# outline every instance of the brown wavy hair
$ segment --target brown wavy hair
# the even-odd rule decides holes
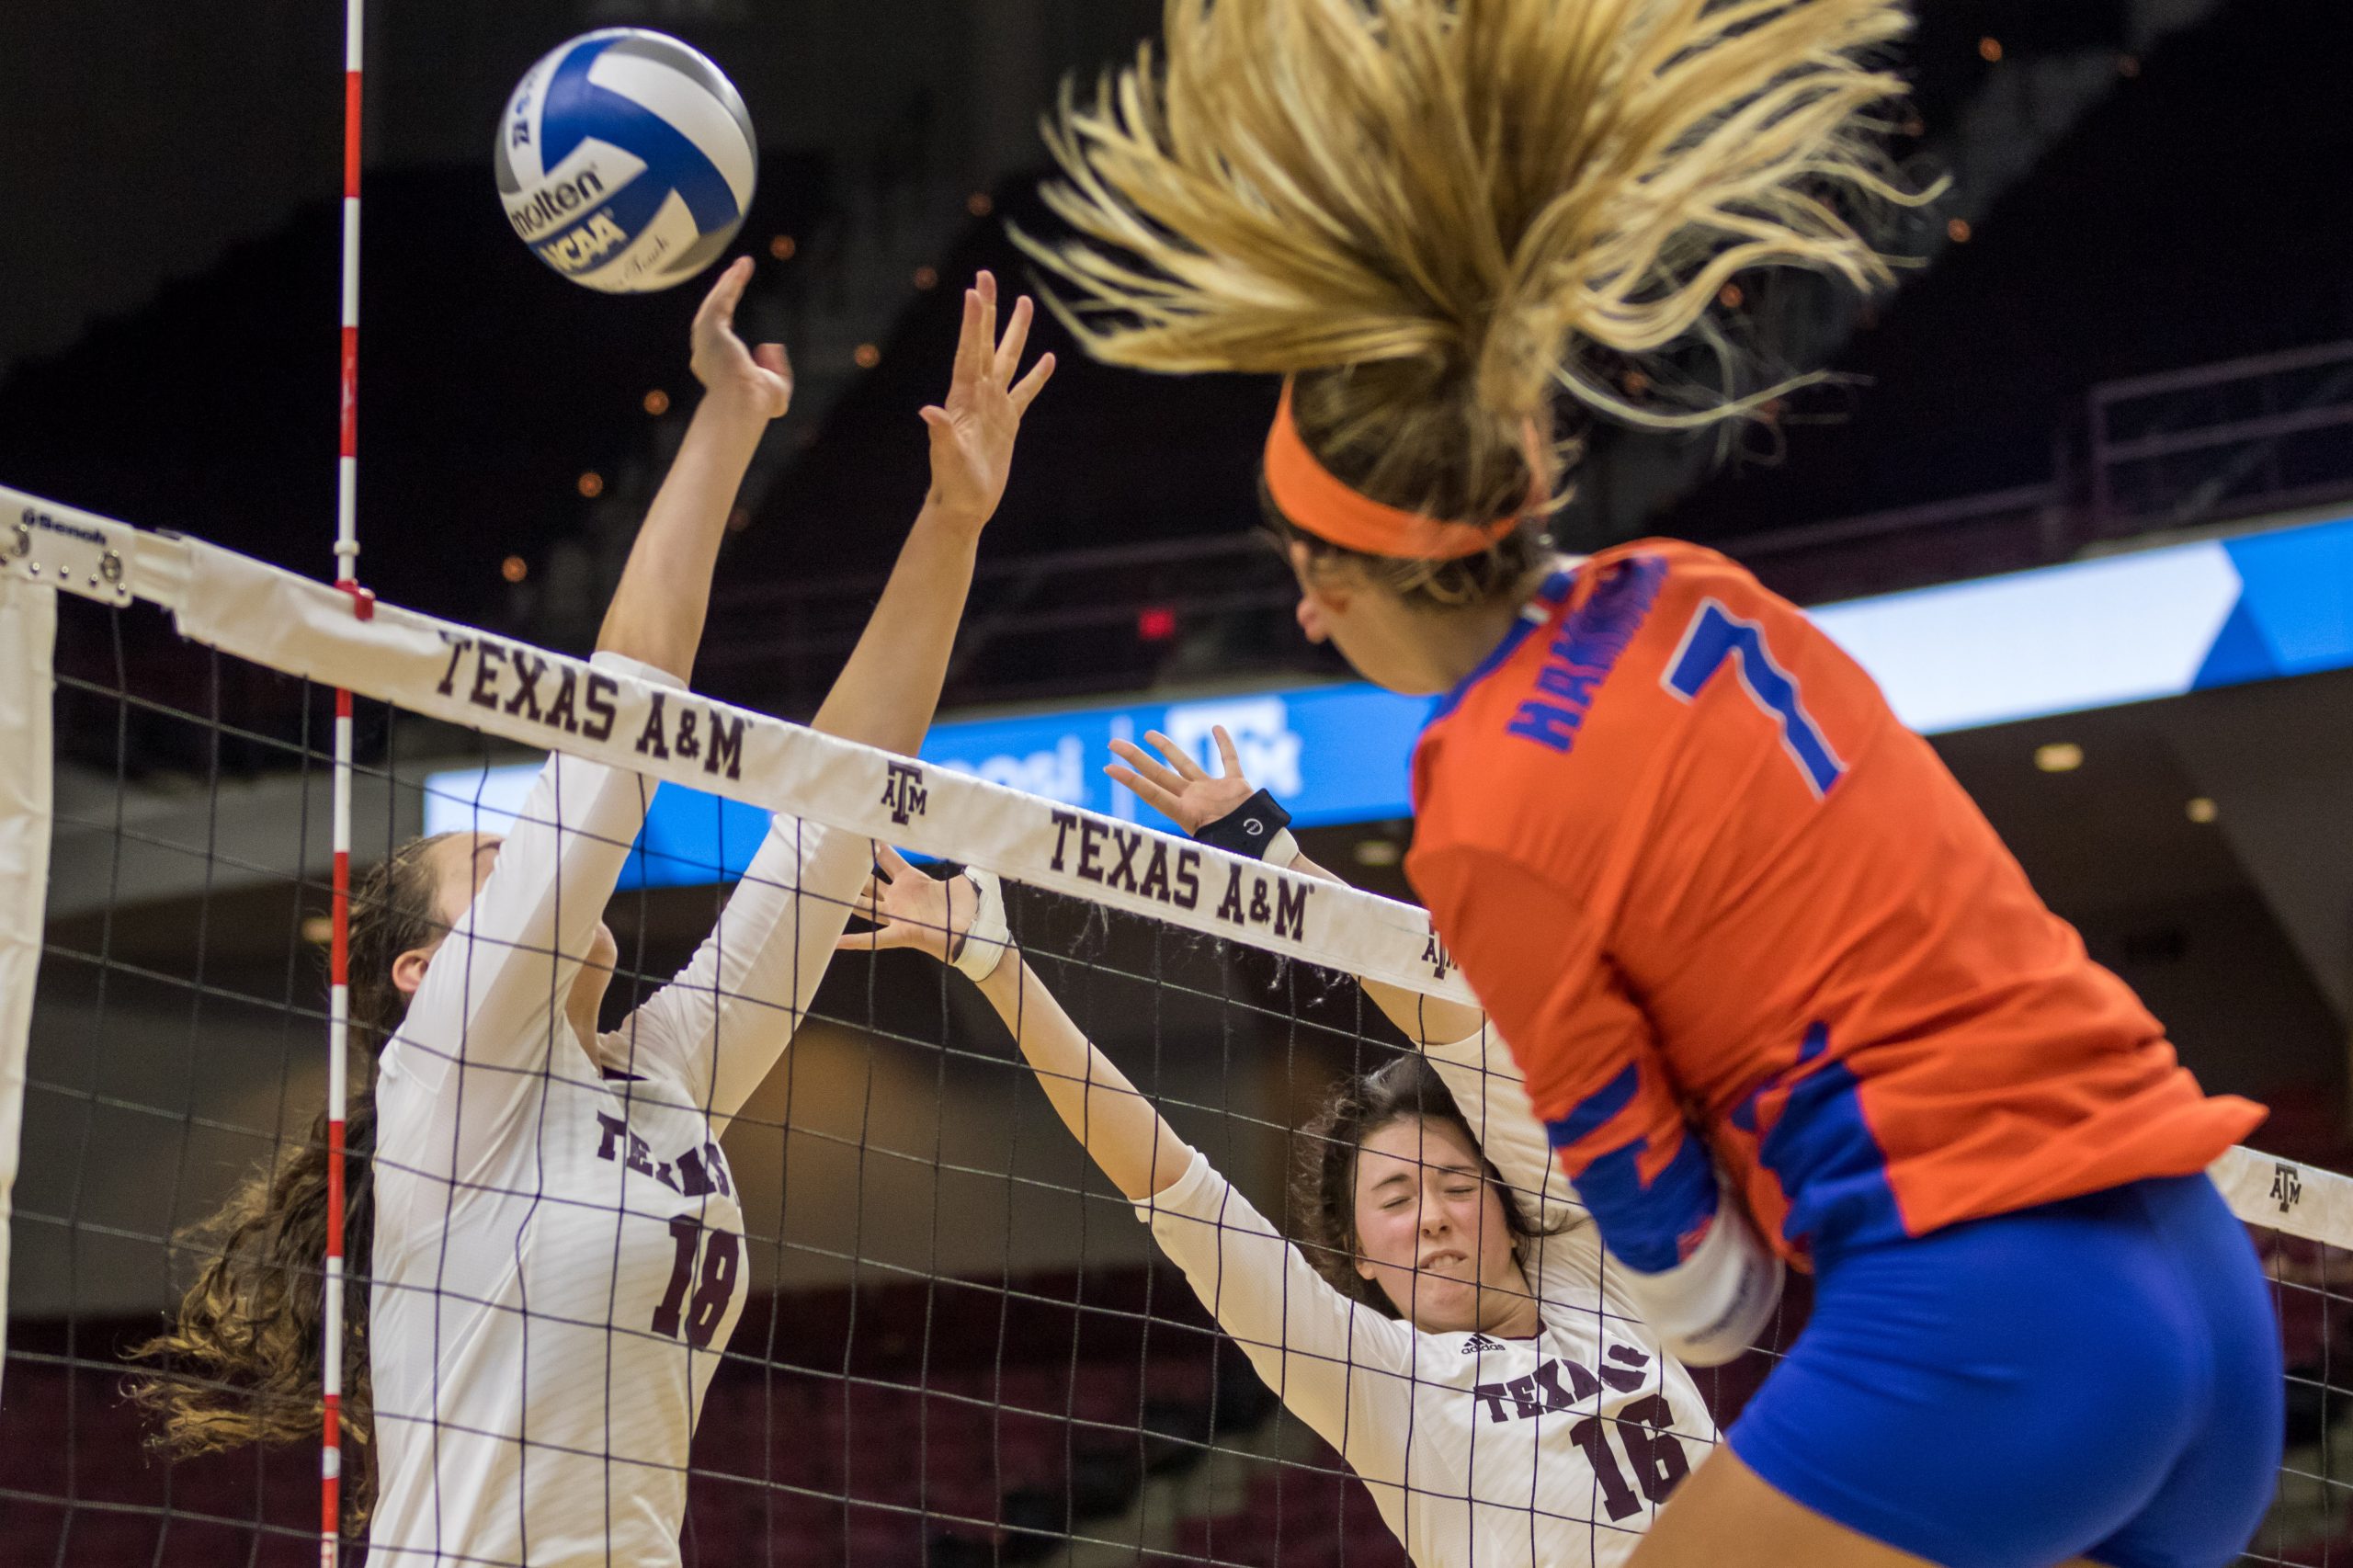
[[[181,1458],[255,1443],[317,1442],[323,1431],[323,1259],[327,1228],[327,1129],[323,1111],[303,1142],[244,1181],[218,1212],[181,1233],[180,1244],[201,1253],[202,1261],[167,1330],[131,1350],[142,1368],[129,1383],[129,1397],[156,1420],[153,1446]],[[364,1523],[374,1499],[375,1471],[369,1354],[369,1273],[373,1221],[374,1063],[407,1006],[391,979],[394,962],[403,952],[429,946],[446,933],[427,854],[441,835],[412,841],[364,873],[352,892],[349,931],[349,1000],[355,1092],[347,1115],[345,1353],[341,1425],[346,1449],[343,1491],[349,1523]]]
[[[1714,315],[1724,284],[1755,268],[1791,267],[1826,273],[1866,293],[1892,284],[1893,264],[1858,226],[1864,212],[1927,202],[1881,150],[1904,84],[1881,61],[1912,25],[1903,0],[1165,0],[1164,47],[1102,78],[1087,103],[1067,85],[1045,135],[1066,177],[1043,194],[1075,239],[1016,238],[1074,295],[1048,301],[1092,353],[1108,362],[1165,372],[1243,371],[1292,376],[1299,433],[1329,472],[1375,500],[1438,518],[1483,523],[1521,515],[1523,527],[1486,558],[1444,564],[1354,558],[1408,600],[1462,603],[1515,586],[1536,559],[1548,507],[1528,507],[1536,483],[1554,493],[1576,449],[1558,437],[1556,405],[1653,429],[1696,429],[1751,413],[1782,388],[1736,395],[1733,351]],[[1698,343],[1727,368],[1718,385],[1662,373],[1639,400],[1615,372]],[[1529,426],[1555,460],[1532,472]]]
[[[1320,1274],[1345,1296],[1393,1318],[1401,1316],[1384,1291],[1356,1270],[1362,1246],[1355,1221],[1358,1159],[1364,1139],[1401,1119],[1418,1119],[1452,1128],[1479,1156],[1484,1179],[1495,1188],[1516,1255],[1526,1267],[1525,1244],[1568,1229],[1574,1218],[1543,1228],[1490,1161],[1443,1078],[1421,1053],[1407,1051],[1372,1073],[1346,1079],[1302,1130],[1292,1181],[1291,1210],[1303,1231],[1302,1250]]]

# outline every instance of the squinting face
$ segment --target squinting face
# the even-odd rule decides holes
[[[1484,1175],[1483,1160],[1457,1130],[1446,1123],[1409,1117],[1386,1124],[1364,1137],[1358,1147],[1355,1207],[1360,1275],[1379,1285],[1401,1315],[1427,1333],[1460,1332],[1488,1328],[1523,1304],[1529,1291],[1515,1256],[1500,1195]]]
[[[505,840],[497,835],[460,833],[451,835],[428,848],[437,889],[437,906],[444,926],[452,928],[462,918],[490,877]],[[574,986],[575,995],[582,986],[593,985],[599,991],[608,981],[618,959],[618,945],[608,927],[600,920],[597,925],[584,967]]]

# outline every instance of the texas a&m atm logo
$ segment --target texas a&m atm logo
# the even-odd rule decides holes
[[[1443,982],[1457,966],[1450,954],[1433,927],[1427,939],[1425,950],[1422,956],[1423,961],[1430,966],[1433,979]]]
[[[922,768],[915,764],[893,761],[887,764],[888,775],[881,803],[891,812],[893,824],[905,826],[913,817],[925,814],[927,808],[927,795]]]
[[[2289,1162],[2277,1162],[2269,1193],[2270,1199],[2277,1204],[2279,1212],[2284,1216],[2300,1205],[2302,1196],[2300,1167]]]

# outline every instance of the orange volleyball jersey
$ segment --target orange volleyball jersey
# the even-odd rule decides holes
[[[2261,1107],[2201,1092],[2149,1013],[2042,903],[1990,826],[1925,742],[1901,726],[1870,676],[1802,615],[1724,557],[1688,543],[1647,541],[1610,551],[1553,577],[1498,651],[1438,707],[1415,754],[1416,843],[1407,867],[1447,944],[1516,1051],[1565,1166],[1621,1258],[1640,1270],[1670,1267],[1702,1232],[1717,1200],[1709,1149],[1740,1183],[1760,1227],[1788,1255],[1911,1235],[2152,1176],[2198,1172],[2261,1121]]]

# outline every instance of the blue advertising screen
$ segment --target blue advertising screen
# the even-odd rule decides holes
[[[1928,734],[2353,665],[2353,518],[2159,549],[1818,608],[1813,617],[1873,675],[1905,723]],[[926,760],[1066,803],[1159,827],[1172,825],[1104,775],[1111,741],[1159,730],[1213,767],[1212,727],[1231,733],[1248,777],[1278,797],[1302,827],[1408,816],[1408,765],[1429,703],[1353,682],[1165,701],[1138,701],[936,723],[921,753]],[[657,792],[627,886],[707,882],[740,874],[767,828],[766,812],[666,784]],[[426,831],[503,829],[529,789],[536,763],[432,774],[426,802]]]

